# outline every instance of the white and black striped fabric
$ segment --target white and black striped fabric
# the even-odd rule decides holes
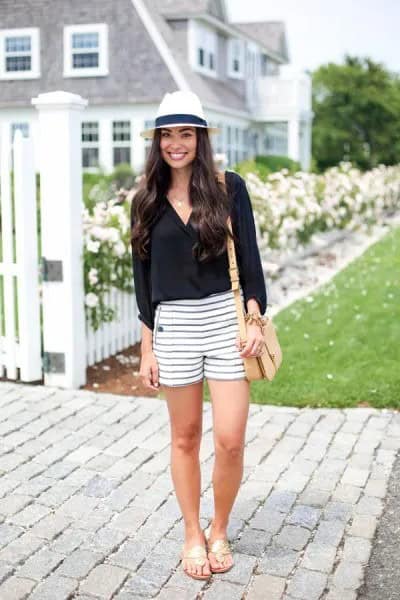
[[[238,323],[233,291],[230,289],[226,291],[215,293],[199,299],[184,299],[161,301],[156,308],[153,335],[153,350],[159,366],[159,383],[168,386],[182,386],[202,381],[204,377],[208,379],[226,380],[245,379],[245,373],[243,360],[235,344],[238,331]],[[240,292],[243,304],[243,291],[240,287]]]

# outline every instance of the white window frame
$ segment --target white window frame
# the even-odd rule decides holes
[[[227,45],[228,51],[228,76],[231,78],[243,79],[245,74],[245,44],[243,40],[236,38],[230,38]],[[237,71],[234,70],[234,63],[235,59],[239,61],[239,70]]]
[[[82,169],[86,172],[97,172],[100,167],[100,124],[98,120],[89,118],[82,121],[81,124],[81,159]],[[84,149],[91,149],[93,148],[97,149],[98,163],[97,165],[89,166],[83,166],[83,153]],[[96,125],[97,133],[97,140],[89,141],[83,140],[83,131],[84,125],[88,124],[88,123]]]
[[[130,119],[113,119],[111,122],[111,126],[112,132],[111,130],[112,144],[112,160],[113,168],[122,163],[115,163],[114,156],[114,149],[129,148],[130,152],[130,159],[129,164],[132,164],[132,123]],[[129,140],[114,140],[114,136],[115,126],[116,123],[129,123]]]
[[[201,22],[193,20],[189,21],[189,33],[188,37],[190,62],[193,69],[203,74],[217,78],[218,50],[218,46],[217,31]],[[204,50],[205,64],[201,65],[198,60],[200,48]],[[213,68],[210,67],[210,57],[213,56]]]
[[[105,76],[109,74],[108,59],[108,26],[104,23],[97,23],[93,24],[85,24],[64,26],[64,77],[88,77]],[[74,51],[72,47],[72,38],[73,34],[80,34],[82,33],[97,33],[99,38],[99,45],[98,49],[99,59],[99,63],[98,67],[78,68],[73,68],[73,57]],[[81,49],[77,53],[82,54],[89,50]],[[91,48],[89,52],[94,52]]]
[[[34,79],[40,77],[40,41],[39,28],[14,28],[12,29],[0,29],[0,79],[6,80],[25,79]],[[31,61],[31,69],[24,71],[6,71],[6,57],[13,55],[17,55],[20,53],[14,53],[6,52],[6,38],[11,37],[19,37],[21,36],[29,36],[31,39],[31,47],[30,51]]]

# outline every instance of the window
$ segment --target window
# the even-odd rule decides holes
[[[217,33],[216,31],[197,21],[190,21],[189,30],[189,38],[191,62],[193,68],[205,74],[216,76],[217,62]]]
[[[29,123],[25,122],[20,122],[22,123],[11,123],[11,140],[13,143],[15,133],[17,130],[21,130],[23,137],[29,137]]]
[[[279,74],[279,68],[278,64],[271,59],[264,53],[260,55],[260,73],[262,77],[270,76]]]
[[[91,121],[89,122],[82,122],[81,127],[82,155],[82,168],[97,168],[99,165],[99,122]]]
[[[16,29],[0,30],[0,79],[28,79],[40,77],[39,64],[39,58],[40,54],[39,47],[39,30],[35,28]]]
[[[114,166],[121,163],[131,163],[131,125],[130,121],[113,121],[112,125],[113,129],[113,162]]]
[[[108,45],[107,24],[93,24],[91,25],[80,25],[66,26],[64,29],[64,77],[100,76],[108,75]]]
[[[228,76],[236,78],[244,78],[244,54],[245,46],[243,40],[235,39],[231,38],[228,42]]]
[[[264,151],[266,155],[274,154],[287,156],[288,152],[288,126],[287,122],[275,122],[273,123],[267,123],[265,128],[264,143]]]
[[[152,139],[144,138],[145,152],[145,157],[146,161],[149,154],[152,143]],[[146,130],[153,128],[155,124],[153,120],[145,120],[143,129]]]

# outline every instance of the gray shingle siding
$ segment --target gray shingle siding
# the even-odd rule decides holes
[[[39,93],[61,89],[79,94],[94,104],[138,102],[157,102],[167,90],[176,89],[176,84],[133,6],[131,0],[68,0],[42,0],[20,1],[0,0],[0,28],[39,27],[41,52],[40,63],[41,77],[33,80],[1,80],[0,85],[0,106],[25,106],[30,104],[30,99]],[[109,75],[102,77],[63,78],[63,25],[70,25],[103,22],[108,24],[109,46]]]

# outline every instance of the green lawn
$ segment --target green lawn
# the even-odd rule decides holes
[[[255,381],[251,383],[251,402],[264,404],[324,407],[348,407],[366,405],[378,408],[400,408],[400,227],[390,232],[310,297],[298,301],[279,313],[274,320],[283,352],[283,360],[280,370],[273,381]],[[206,400],[210,398],[206,385]]]

